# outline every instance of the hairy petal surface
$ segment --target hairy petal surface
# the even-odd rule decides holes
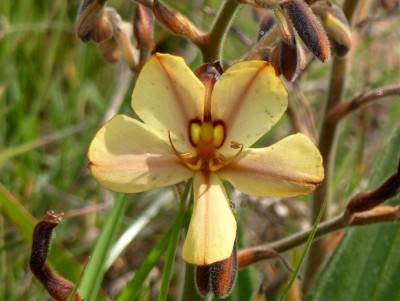
[[[296,134],[287,137],[267,148],[251,149],[244,150],[239,158],[227,166],[218,171],[218,175],[222,178],[231,182],[235,188],[249,195],[264,197],[270,196],[285,197],[307,194],[314,190],[322,181],[324,177],[324,172],[322,164],[322,158],[318,150],[310,140],[304,135],[300,134]]]
[[[220,179],[213,173],[206,173],[198,172],[194,178],[194,208],[185,242],[183,248],[183,259],[188,263],[199,266],[207,265],[229,258],[232,252],[236,234],[236,223],[235,218],[230,207],[229,201],[226,195],[225,189]]]
[[[171,131],[174,144],[177,143],[179,148],[181,142],[186,142],[187,146],[190,146],[189,139],[189,127],[190,121],[197,118],[201,120],[203,116],[205,92],[205,87],[197,78],[185,63],[181,57],[163,54],[154,54],[144,66],[139,76],[134,89],[132,97],[132,107],[141,119],[148,125],[152,127],[157,131],[161,132],[164,137],[168,137],[168,131]],[[180,151],[189,151],[187,149]]]
[[[89,148],[88,155],[90,161],[89,166],[92,174],[99,183],[108,189],[120,192],[131,193],[144,191],[159,187],[175,184],[189,178],[193,175],[192,171],[184,166],[171,150],[171,146],[166,142],[152,129],[140,122],[124,115],[117,115],[103,126],[96,135]]]
[[[282,84],[281,80],[276,75],[272,66],[265,62],[259,61],[247,61],[235,64],[224,72],[216,83],[212,92],[211,113],[213,120],[223,120],[226,126],[227,135],[221,152],[229,151],[230,142],[235,141],[244,145],[244,147],[249,147],[265,134],[281,117],[287,107],[288,96],[286,91]]]

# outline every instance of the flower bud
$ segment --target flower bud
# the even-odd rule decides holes
[[[89,0],[83,2],[81,7],[78,13],[78,18],[76,27],[76,31],[77,35],[83,42],[87,42],[91,40],[97,43],[107,40],[111,38],[113,34],[113,24],[109,19],[104,6],[105,1],[97,1]]]
[[[329,37],[333,40],[333,45],[334,49],[339,56],[345,56],[349,50],[351,46],[352,42],[352,37],[349,26],[348,22],[341,8],[335,5],[332,5],[328,2],[320,1],[312,6],[313,11],[321,18],[323,25],[327,32]]]
[[[122,59],[123,58],[123,54],[122,49],[121,49],[119,44],[116,39],[112,38],[111,39],[101,42],[98,46],[101,53],[105,60],[110,63],[116,63]]]
[[[155,44],[153,34],[153,30],[154,20],[152,11],[148,8],[138,3],[135,10],[133,25],[133,29],[134,35],[137,41],[137,49],[143,49],[154,50]]]
[[[268,61],[274,68],[277,75],[278,75],[282,74],[280,66],[280,60],[281,46],[282,42],[280,41],[274,46],[270,52],[268,57]]]
[[[234,247],[230,257],[224,260],[214,263],[210,265],[202,266],[195,266],[195,284],[198,294],[203,297],[207,297],[212,291],[216,297],[220,298],[224,298],[230,295],[237,277],[238,268],[237,253],[236,241]]]
[[[287,44],[293,46],[294,36],[294,34],[292,28],[285,15],[281,7],[277,6],[274,10],[274,13],[277,20],[278,28],[280,32],[281,39]]]
[[[257,40],[260,40],[262,36],[263,36],[272,29],[275,24],[276,24],[276,20],[273,14],[268,11],[266,11],[261,20],[259,28],[259,34]]]
[[[323,28],[316,17],[308,6],[303,1],[297,0],[283,0],[280,4],[303,42],[312,53],[320,60],[324,62],[330,57],[330,44],[327,36]]]
[[[191,21],[181,14],[173,10],[158,0],[154,0],[152,8],[154,14],[157,19],[161,24],[174,33],[178,35],[182,35],[190,40],[195,44],[199,46],[204,46],[208,45],[208,35],[200,30],[194,25],[191,22]]]
[[[302,57],[300,48],[294,39],[293,41],[294,47],[288,45],[282,41],[280,49],[279,62],[280,70],[283,76],[289,81],[294,81],[297,76],[299,71],[302,67]]]

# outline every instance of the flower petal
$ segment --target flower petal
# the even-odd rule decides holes
[[[89,161],[90,159],[89,167],[93,175],[100,184],[111,190],[128,193],[140,192],[155,188],[174,184],[191,177],[194,173],[182,164],[172,151],[171,146],[160,138],[156,132],[142,123],[129,117],[122,115],[117,115],[102,127],[96,135],[91,144],[88,153]]]
[[[190,147],[189,136],[189,125],[190,121],[197,118],[202,120],[204,107],[205,87],[198,79],[185,63],[181,57],[161,54],[154,54],[144,66],[139,76],[134,89],[132,97],[132,107],[141,119],[148,125],[152,127],[157,131],[161,132],[164,137],[168,137],[168,130],[171,131],[174,143],[185,142]],[[189,149],[181,150],[182,151],[189,151]]]
[[[232,141],[240,143],[245,147],[249,147],[265,134],[281,117],[287,107],[287,93],[280,79],[275,74],[273,67],[266,62],[258,61],[248,61],[235,64],[224,72],[215,84],[212,94],[211,109],[211,114],[214,120],[221,120],[226,124],[227,135],[225,139],[225,149],[227,149]]]
[[[322,158],[318,150],[308,138],[301,134],[295,134],[281,140],[270,147],[257,149],[248,149],[243,151],[239,159],[233,162],[219,171],[218,174],[221,178],[231,182],[235,188],[247,194],[257,196],[279,196],[283,197],[294,196],[302,194],[307,194],[314,190],[322,181],[324,177],[324,172],[322,164]]]
[[[236,235],[236,222],[233,214],[221,180],[213,173],[204,173],[198,172],[194,178],[194,198],[195,200],[193,212],[185,242],[183,248],[183,259],[190,264],[201,266],[208,265],[225,259],[231,256]]]

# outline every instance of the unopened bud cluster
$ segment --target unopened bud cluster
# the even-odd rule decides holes
[[[100,51],[105,60],[112,63],[125,59],[130,67],[132,67],[136,64],[135,53],[131,45],[130,40],[132,33],[131,25],[129,23],[123,22],[118,13],[112,8],[105,7],[105,0],[84,0],[79,11],[76,26],[76,32],[78,37],[84,42],[92,41],[97,44]]]
[[[327,61],[330,57],[331,53],[335,53],[340,56],[344,56],[349,51],[352,41],[348,23],[342,11],[338,6],[332,5],[329,1],[325,0],[314,1],[311,7],[306,4],[303,0],[287,0],[275,1],[267,0],[264,6],[270,8],[274,13],[275,22],[271,22],[271,14],[265,14],[266,21],[262,20],[260,28],[264,35],[267,35],[269,31],[273,30],[275,23],[279,34],[279,39],[273,44],[268,56],[268,60],[274,67],[278,73],[283,75],[287,80],[291,81],[295,79],[299,72],[305,65],[305,59],[304,48],[306,48],[317,58],[323,62]],[[250,4],[256,7],[261,7],[262,0],[252,1],[246,0],[246,3]]]

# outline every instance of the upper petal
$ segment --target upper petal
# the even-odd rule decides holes
[[[198,79],[185,63],[181,57],[163,54],[154,54],[144,66],[137,80],[132,97],[132,105],[134,110],[143,121],[167,137],[168,131],[171,131],[174,143],[185,142],[189,147],[189,125],[190,121],[197,118],[202,120],[204,107],[205,87]]]
[[[111,190],[128,193],[140,192],[152,189],[158,187],[171,185],[179,182],[192,176],[193,172],[184,166],[171,150],[171,146],[160,138],[156,132],[142,123],[138,121],[123,115],[117,115],[103,126],[96,135],[89,148],[88,155],[90,161],[89,167],[93,175],[100,184]]]
[[[235,141],[242,144],[247,147],[253,144],[267,132],[281,117],[287,107],[288,95],[280,79],[276,75],[272,66],[265,62],[259,61],[247,61],[238,63],[227,69],[217,81],[212,92],[211,113],[213,120],[222,120],[226,126],[227,135],[224,142],[225,147],[229,147],[231,141]]]
[[[184,245],[182,255],[184,260],[190,264],[202,266],[226,259],[231,255],[236,235],[236,222],[233,214],[221,180],[213,173],[204,173],[198,172],[194,178],[194,208]]]
[[[287,137],[267,148],[253,149],[244,150],[239,159],[221,169],[218,173],[222,178],[231,182],[235,188],[247,194],[257,196],[274,196],[286,197],[309,193],[315,189],[322,181],[324,177],[324,171],[322,163],[322,158],[319,151],[307,137],[301,134],[295,134]]]

